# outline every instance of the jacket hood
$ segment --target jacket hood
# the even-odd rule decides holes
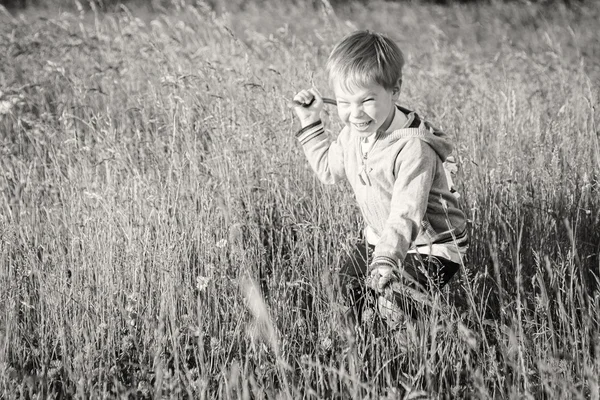
[[[423,120],[414,112],[397,105],[396,114],[391,125],[386,132],[380,134],[379,140],[384,142],[393,143],[399,140],[405,140],[411,138],[417,138],[429,144],[444,162],[453,151],[453,146],[448,135]],[[402,118],[399,118],[398,113],[404,113],[409,120],[401,126]]]

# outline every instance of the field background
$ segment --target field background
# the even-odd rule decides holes
[[[268,7],[247,2],[195,2],[180,0],[158,7],[94,7],[76,2],[41,10],[0,11],[0,398],[405,398],[600,398],[600,271],[600,166],[599,124],[600,51],[598,2],[492,3],[449,4],[372,2],[332,7],[327,1],[306,4],[271,1]],[[407,62],[401,102],[455,137],[459,171],[456,179],[463,207],[471,222],[472,242],[468,262],[426,317],[397,334],[370,320],[357,336],[339,328],[340,302],[334,288],[335,272],[350,244],[357,238],[361,223],[348,186],[326,187],[317,182],[292,134],[299,128],[287,103],[297,90],[314,85],[330,96],[323,64],[334,43],[355,28],[370,28],[389,34],[403,49]],[[333,107],[323,115],[332,136],[341,128]]]

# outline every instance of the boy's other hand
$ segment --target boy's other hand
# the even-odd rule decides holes
[[[294,107],[294,111],[300,120],[302,128],[320,120],[320,114],[323,108],[324,104],[322,97],[316,88],[302,90],[293,97]]]
[[[370,266],[371,271],[368,277],[366,282],[367,286],[378,292],[383,292],[386,287],[395,280],[399,278],[393,267],[388,264],[377,264],[377,263]]]

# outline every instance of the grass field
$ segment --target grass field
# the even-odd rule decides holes
[[[119,8],[113,12],[28,10],[15,16],[0,12],[0,398],[290,398],[506,398],[600,399],[600,143],[600,45],[597,28],[600,4],[591,1],[569,9],[561,4],[500,3],[439,6],[434,4],[377,2],[338,8],[273,4],[268,8],[248,5],[219,10],[180,1],[160,14]],[[287,104],[296,91],[314,84],[330,96],[323,64],[334,43],[356,27],[384,31],[397,41],[407,58],[401,102],[455,137],[460,168],[456,181],[471,227],[472,240],[468,262],[425,317],[399,335],[369,320],[356,337],[340,329],[340,300],[333,288],[335,272],[362,224],[348,186],[325,187],[315,179],[293,135],[299,126]],[[333,136],[341,127],[331,106],[324,117]]]

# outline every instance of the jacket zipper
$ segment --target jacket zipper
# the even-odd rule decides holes
[[[359,174],[359,179],[363,185],[367,186],[371,186],[371,181],[367,169],[368,153],[372,151],[379,138],[379,132],[377,132],[373,143],[368,151],[363,152],[362,143],[359,138],[359,150],[362,157],[362,168]]]

